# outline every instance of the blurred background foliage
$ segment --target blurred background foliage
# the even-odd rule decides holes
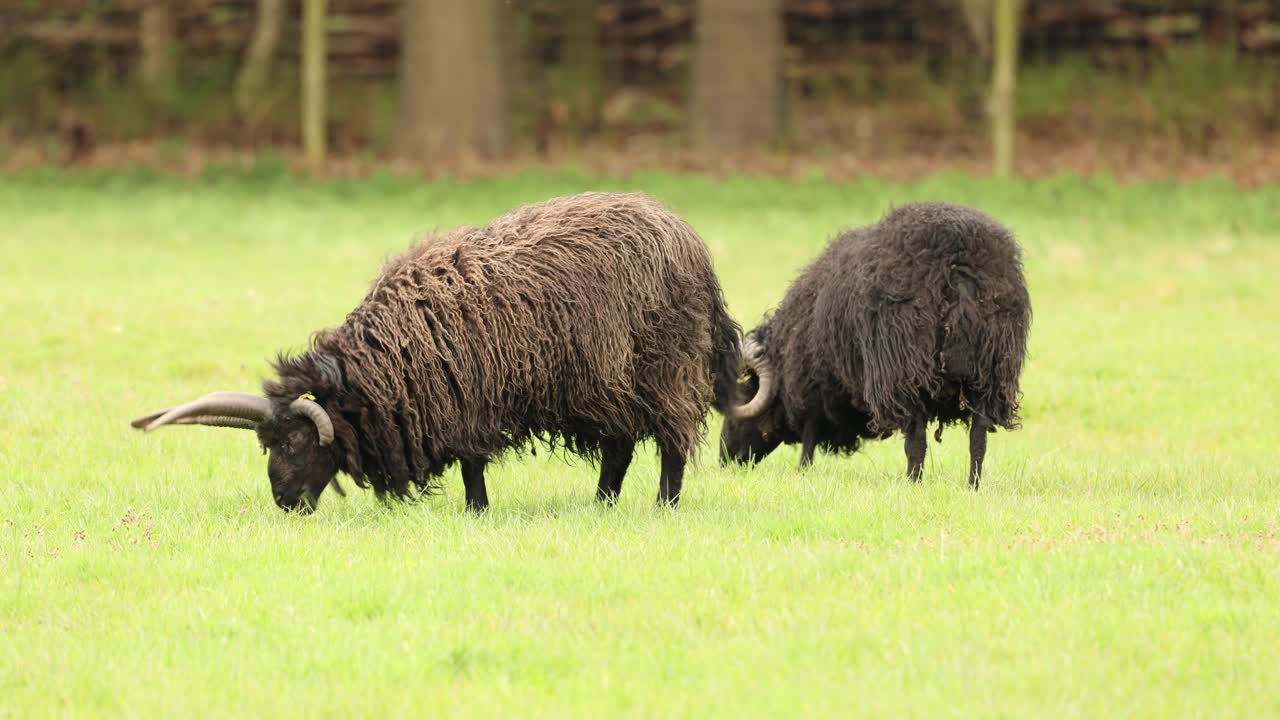
[[[542,160],[601,150],[619,159],[670,164],[673,153],[697,153],[703,164],[780,154],[844,162],[851,168],[989,162],[995,5],[1016,2],[1018,171],[1032,174],[1066,167],[1117,171],[1148,166],[1170,172],[1199,167],[1224,169],[1246,179],[1272,179],[1280,116],[1280,3],[1275,0],[460,0],[327,0],[322,6],[327,90],[322,122],[329,158],[405,162],[426,172],[530,156]],[[291,152],[301,145],[303,18],[313,0],[0,0],[0,141],[8,158],[92,162],[119,146],[146,144],[152,157],[189,154],[194,147]]]

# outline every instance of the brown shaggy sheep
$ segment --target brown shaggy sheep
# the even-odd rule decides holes
[[[677,504],[686,460],[701,438],[708,406],[729,407],[739,360],[738,326],[730,319],[705,245],[688,224],[656,201],[642,194],[587,193],[517,208],[482,227],[466,227],[424,238],[404,254],[389,261],[365,297],[340,326],[315,334],[309,351],[275,361],[276,378],[264,383],[265,397],[240,393],[219,393],[135,420],[132,425],[148,431],[167,424],[208,424],[255,429],[269,456],[268,470],[276,503],[286,509],[310,510],[339,471],[382,495],[403,498],[437,490],[438,476],[456,460],[461,466],[468,508],[479,511],[489,506],[483,474],[488,461],[538,439],[600,462],[598,499],[611,503],[617,497],[636,442],[653,437],[661,455],[660,502]]]

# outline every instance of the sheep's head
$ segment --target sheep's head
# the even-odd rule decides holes
[[[268,473],[275,501],[282,509],[307,513],[314,510],[325,487],[335,480],[338,464],[331,445],[334,435],[333,425],[328,415],[313,397],[307,396],[276,404],[264,397],[243,393],[219,392],[183,405],[151,414],[132,421],[132,426],[147,432],[166,425],[187,425],[194,424],[255,430],[268,459]]]
[[[748,338],[743,344],[743,373],[739,383],[740,392],[747,402],[735,406],[725,417],[721,435],[721,464],[759,462],[783,441],[773,413],[777,392],[773,369],[765,355],[764,349],[755,338]]]

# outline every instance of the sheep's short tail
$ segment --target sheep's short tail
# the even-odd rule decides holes
[[[728,315],[722,294],[717,293],[712,312],[712,334],[713,352],[712,365],[714,394],[713,407],[723,414],[734,404],[738,374],[740,369],[740,326]]]
[[[1019,378],[1024,355],[1031,308],[1025,298],[989,298],[981,295],[981,289],[970,275],[959,272],[954,275],[946,296],[948,304],[944,315],[938,362],[944,379],[959,385],[961,408],[981,416],[996,426],[1011,429],[1018,427]]]
[[[971,382],[977,378],[980,340],[978,336],[981,327],[977,297],[977,288],[972,278],[959,274],[948,298],[950,305],[945,315],[940,360],[943,373],[949,379],[960,383]]]

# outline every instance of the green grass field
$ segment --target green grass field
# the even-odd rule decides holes
[[[1274,450],[1280,380],[1280,187],[1245,193],[1226,183],[1127,186],[1070,177],[1024,185],[945,175],[911,185],[699,179],[653,174],[604,181],[566,171],[456,184],[389,178],[316,185],[276,176],[175,181],[130,174],[29,173],[0,181],[0,716],[265,716],[684,717],[789,716],[964,717],[1251,717],[1280,715],[1280,473]],[[313,517],[285,516],[271,503],[263,458],[251,433],[174,427],[145,437],[127,427],[131,417],[217,389],[256,390],[275,350],[303,348],[311,331],[340,322],[389,255],[429,228],[483,221],[516,204],[591,188],[650,190],[686,216],[710,244],[734,314],[748,327],[780,298],[789,279],[840,227],[874,221],[890,204],[927,197],[977,205],[1008,223],[1022,239],[1035,313],[1024,391],[1024,430],[993,435],[981,493],[966,490],[963,431],[931,444],[924,483],[908,484],[900,439],[874,444],[854,458],[822,457],[800,476],[795,448],[777,453],[755,471],[719,469],[709,444],[688,474],[679,511],[656,508],[657,460],[650,446],[638,454],[616,509],[596,506],[592,468],[557,456],[510,458],[489,472],[490,514],[466,515],[456,469],[443,496],[387,509],[365,491],[327,497]]]

